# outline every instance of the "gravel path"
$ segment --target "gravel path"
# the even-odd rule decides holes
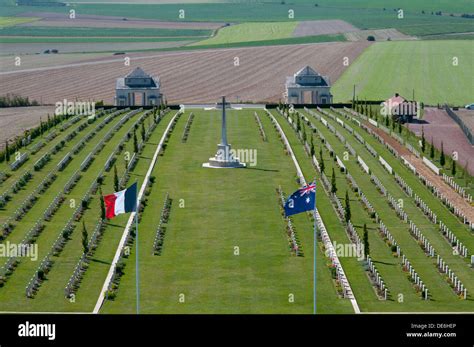
[[[372,129],[376,133],[383,138],[385,142],[392,146],[402,156],[415,167],[416,171],[425,177],[435,185],[440,191],[446,197],[460,210],[461,210],[471,223],[474,223],[474,208],[454,190],[449,185],[445,183],[441,176],[437,175],[423,163],[422,159],[418,158],[414,155],[404,146],[403,146],[391,136],[385,133],[382,129],[375,127],[368,122],[364,124]]]

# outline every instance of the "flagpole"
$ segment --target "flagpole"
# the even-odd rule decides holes
[[[140,296],[139,275],[139,247],[138,242],[139,244],[138,225],[138,199],[136,204],[135,219],[135,224],[136,230],[135,234],[136,241],[135,239],[136,245],[136,314],[139,314],[140,306]]]
[[[315,204],[313,212],[314,222],[314,232],[313,239],[314,237],[313,244],[313,253],[314,251],[313,258],[313,264],[314,262],[313,269],[313,305],[314,305],[313,309],[313,313],[316,314],[316,281],[317,283],[316,274],[317,270],[316,265],[317,264],[316,259],[317,239],[317,232],[316,211],[316,188],[315,190]]]
[[[313,303],[314,307],[313,309],[313,313],[316,314],[316,252],[317,242],[316,237],[317,233],[316,216],[316,200],[315,198],[314,205],[313,216],[314,220],[313,245],[313,250],[314,254],[313,255]]]

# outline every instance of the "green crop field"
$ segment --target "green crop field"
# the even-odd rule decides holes
[[[176,29],[156,29],[144,28],[140,29],[110,28],[87,28],[73,27],[69,28],[59,27],[25,27],[18,26],[0,29],[0,36],[31,36],[54,37],[140,37],[205,37],[210,35],[212,31],[208,30]]]
[[[463,105],[471,100],[473,91],[471,73],[474,67],[472,57],[474,53],[474,47],[470,41],[455,40],[451,41],[393,42],[375,43],[362,54],[356,60],[334,85],[333,92],[336,101],[347,101],[352,99],[353,88],[356,84],[356,93],[360,99],[385,100],[396,92],[409,98],[415,93],[415,99],[427,104],[448,103]]]
[[[0,28],[8,27],[10,26],[14,26],[20,24],[31,22],[36,20],[40,18],[26,17],[0,17]]]
[[[435,6],[429,2],[418,2],[414,4],[409,1],[404,1],[395,6],[388,1],[381,3],[374,1],[366,2],[340,1],[335,4],[328,1],[318,3],[318,6],[311,2],[305,0],[290,4],[280,2],[234,3],[172,4],[149,4],[137,6],[129,4],[72,4],[72,8],[80,13],[90,15],[100,15],[173,21],[207,21],[237,23],[256,22],[290,22],[306,20],[331,19],[340,19],[345,20],[362,29],[372,29],[395,28],[407,34],[419,35],[451,33],[455,30],[461,32],[472,32],[472,20],[459,17],[463,13],[469,13],[469,1],[460,1],[453,5],[444,0],[439,6]],[[13,6],[8,0],[0,9],[0,15],[5,16],[18,15],[22,13],[35,11],[67,13],[71,7],[21,6]],[[435,15],[434,11],[446,11],[448,7],[457,15]],[[395,7],[404,9],[403,18],[400,19]],[[179,10],[185,10],[184,18],[179,17]],[[289,10],[293,11],[294,16],[289,16]]]
[[[296,22],[275,22],[273,23],[245,23],[222,28],[218,31],[217,35],[211,38],[196,43],[196,45],[204,45],[225,44],[239,42],[270,40],[284,39],[292,37],[292,34],[298,23]]]

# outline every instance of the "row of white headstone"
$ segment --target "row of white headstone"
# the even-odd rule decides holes
[[[181,139],[181,142],[186,142],[195,116],[193,112],[191,112],[186,123]],[[254,112],[254,116],[257,122],[259,129],[260,134],[263,140],[266,141],[266,138],[265,133],[261,124],[260,119],[257,114],[258,113]]]
[[[156,233],[153,245],[154,254],[159,255],[163,246],[164,236],[164,231],[163,224],[168,222],[169,215],[171,206],[171,201],[169,197],[169,193],[167,191],[164,202],[160,216],[160,219],[158,225],[156,229]]]
[[[25,289],[25,293],[28,298],[33,298],[37,292],[41,283],[41,279],[39,275],[40,270],[44,273],[48,272],[52,265],[52,261],[49,256],[48,254],[42,261],[39,266],[37,270],[33,276],[30,280]]]
[[[464,224],[468,224],[471,230],[474,230],[474,222],[470,221],[461,209],[457,208],[452,201],[443,194],[434,184],[421,174],[417,172],[417,175],[424,184],[431,189],[432,193],[438,198],[450,209],[452,213],[460,219]]]
[[[60,191],[53,199],[45,210],[43,214],[43,219],[46,221],[50,221],[52,217],[56,212],[58,209],[60,205],[64,200],[64,195],[62,191]]]
[[[27,152],[23,152],[25,153],[20,154],[18,158],[13,162],[10,165],[10,169],[13,171],[15,171],[26,162],[29,157]]]
[[[422,295],[422,298],[424,298],[424,300],[428,300],[429,298],[428,288],[426,286],[423,282],[418,274],[410,263],[405,255],[403,255],[402,258],[402,266],[405,271],[409,272],[411,278],[416,288],[421,291]]]
[[[414,154],[417,158],[420,158],[420,152],[415,149],[411,144],[407,142],[405,145],[410,152]]]
[[[369,143],[365,142],[365,146],[371,155],[376,158],[378,155],[377,151],[372,147]]]
[[[395,174],[394,176],[396,181],[399,185],[405,192],[408,196],[412,197],[413,195],[413,191],[411,187],[405,182],[403,178],[396,173]]]
[[[409,229],[412,236],[417,240],[424,251],[428,256],[433,257],[437,254],[433,246],[429,243],[428,239],[424,236],[420,229],[416,226],[414,222],[410,220],[409,223]]]
[[[389,202],[389,204],[395,211],[398,217],[406,223],[408,222],[408,216],[407,214],[395,199],[390,193],[387,193],[387,198]]]
[[[70,192],[74,187],[82,176],[81,175],[78,168],[78,170],[76,170],[70,178],[65,185],[63,189],[63,192],[66,194],[70,193]]]
[[[99,219],[95,227],[91,237],[88,242],[89,253],[83,253],[76,266],[65,288],[65,297],[70,298],[72,294],[76,294],[80,282],[84,274],[88,267],[87,264],[90,260],[91,255],[97,246],[98,241],[104,229],[104,221],[101,219]]]
[[[365,141],[361,135],[356,131],[353,132],[355,133],[353,133],[355,137],[361,144],[365,144]]]
[[[34,171],[38,171],[40,170],[50,161],[51,157],[50,153],[46,153],[38,159],[33,165]]]
[[[439,223],[439,229],[442,233],[446,239],[448,241],[449,241],[451,245],[456,244],[455,248],[460,255],[464,257],[468,257],[469,252],[466,246],[461,242],[459,240],[455,234],[440,220]]]
[[[74,116],[71,118],[66,122],[61,125],[61,128],[60,126],[61,131],[65,131],[66,130],[74,124],[80,121],[81,117],[80,115],[76,115],[78,116]]]
[[[423,213],[427,216],[429,220],[433,222],[435,224],[437,224],[437,216],[421,198],[415,193],[414,196],[414,198],[416,206],[420,208]]]
[[[372,182],[374,182],[376,186],[379,190],[384,196],[387,196],[387,191],[386,189],[379,179],[372,173],[370,177],[371,177]]]
[[[449,267],[442,258],[438,255],[437,258],[437,266],[439,271],[447,276],[450,282],[453,287],[452,288],[455,293],[459,295],[462,295],[463,299],[467,299],[467,290],[464,286],[463,284],[455,274]]]
[[[473,200],[471,195],[467,193],[466,192],[464,188],[454,181],[453,177],[449,176],[444,173],[443,174],[442,176],[444,181],[449,185],[465,199],[469,202],[472,202]]]
[[[388,289],[385,284],[380,274],[374,264],[370,256],[367,256],[367,263],[368,269],[370,273],[374,283],[376,287],[379,291],[379,295],[382,294],[384,300],[387,300],[388,294]]]
[[[397,247],[397,256],[399,257],[401,253],[401,250],[398,244],[393,236],[382,220],[379,220],[379,229],[382,234],[388,239],[391,245],[393,245]]]

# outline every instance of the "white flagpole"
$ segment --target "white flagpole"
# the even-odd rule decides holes
[[[139,314],[140,306],[140,296],[139,275],[139,247],[138,242],[139,244],[138,225],[138,199],[136,205],[135,217],[136,235],[135,234],[136,241],[135,239],[136,245],[136,313]]]
[[[316,314],[316,306],[317,308],[316,301],[316,284],[317,280],[316,275],[317,270],[316,265],[317,264],[316,259],[317,239],[317,232],[316,211],[316,187],[315,190],[315,198],[313,214],[314,220],[314,238],[313,243],[314,241],[313,249],[314,253],[313,255],[314,259],[313,260],[314,264],[313,275],[313,305],[314,305],[313,309],[313,313]]]

